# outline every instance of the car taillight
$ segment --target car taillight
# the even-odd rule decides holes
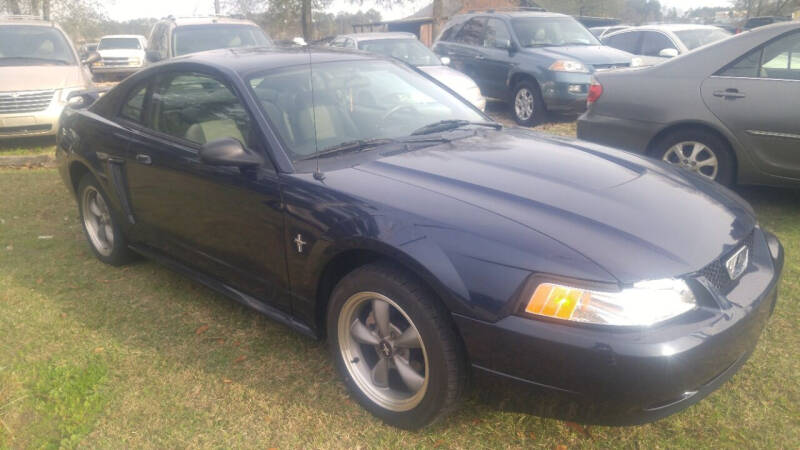
[[[591,105],[597,101],[601,97],[603,93],[603,87],[596,79],[592,79],[591,85],[590,85],[587,98],[587,105]]]

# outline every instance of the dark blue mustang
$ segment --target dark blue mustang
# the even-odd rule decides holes
[[[747,360],[775,303],[784,250],[775,237],[759,227],[750,206],[727,189],[661,163],[605,147],[499,126],[445,87],[402,64],[365,55],[321,50],[224,50],[175,59],[132,75],[87,109],[66,111],[57,149],[61,175],[76,199],[88,241],[99,259],[114,266],[127,262],[133,253],[149,256],[303,333],[328,339],[335,364],[355,398],[368,410],[393,425],[413,429],[430,423],[456,405],[470,375],[490,388],[512,387],[514,400],[540,414],[596,423],[641,423],[662,417],[695,403],[730,377]]]

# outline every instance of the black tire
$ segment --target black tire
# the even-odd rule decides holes
[[[515,84],[510,101],[510,111],[516,122],[521,126],[532,127],[546,121],[547,115],[546,109],[539,86],[535,82],[525,79]],[[520,115],[517,105],[517,99],[521,96],[527,96],[523,91],[529,93],[532,104],[532,109],[530,116]]]
[[[124,265],[133,259],[133,253],[128,249],[127,240],[120,226],[121,221],[104,191],[91,174],[85,174],[81,180],[77,192],[79,218],[84,234],[92,251],[99,260],[107,264],[114,266]],[[91,231],[87,227],[87,221],[84,216],[84,203],[88,195],[100,195],[108,211],[107,225],[113,230],[113,235],[112,244],[101,250],[90,236]]]
[[[370,412],[390,425],[405,429],[416,429],[429,425],[453,410],[457,405],[466,383],[466,364],[462,348],[449,314],[433,293],[414,277],[400,268],[388,263],[376,263],[360,267],[344,277],[334,288],[328,307],[327,322],[329,349],[337,369],[354,399]],[[427,355],[427,386],[415,407],[404,411],[397,411],[386,408],[370,398],[353,378],[345,364],[356,364],[357,361],[345,361],[339,339],[339,318],[348,299],[366,292],[380,294],[390,299],[403,310],[416,330]]]
[[[735,161],[729,143],[714,133],[701,129],[686,128],[672,132],[657,141],[653,148],[652,156],[663,161],[669,152],[668,161],[674,165],[692,170],[691,161],[681,164],[675,154],[669,150],[678,144],[686,143],[684,156],[687,153],[691,154],[691,146],[687,143],[696,142],[703,145],[708,149],[702,152],[698,159],[703,158],[701,162],[709,158],[707,152],[713,153],[717,161],[717,168],[715,176],[707,167],[700,169],[700,174],[708,178],[713,175],[713,180],[728,187],[733,184],[735,176]]]

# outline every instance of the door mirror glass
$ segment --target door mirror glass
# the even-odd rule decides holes
[[[449,57],[445,56],[444,56],[440,58],[441,63],[445,65],[449,65],[451,64],[451,60]]]
[[[659,54],[660,57],[668,58],[672,58],[678,56],[678,50],[673,48],[665,48],[660,51]]]
[[[209,142],[202,146],[199,153],[201,160],[206,164],[214,166],[230,166],[242,168],[254,168],[262,164],[262,159],[257,155],[246,149],[239,140],[232,138],[224,138]]]

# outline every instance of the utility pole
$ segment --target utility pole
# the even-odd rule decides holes
[[[214,6],[215,14],[218,15],[220,14],[220,0],[214,0]]]
[[[431,39],[434,40],[438,37],[441,29],[443,17],[443,0],[433,0],[432,23],[432,35]]]

